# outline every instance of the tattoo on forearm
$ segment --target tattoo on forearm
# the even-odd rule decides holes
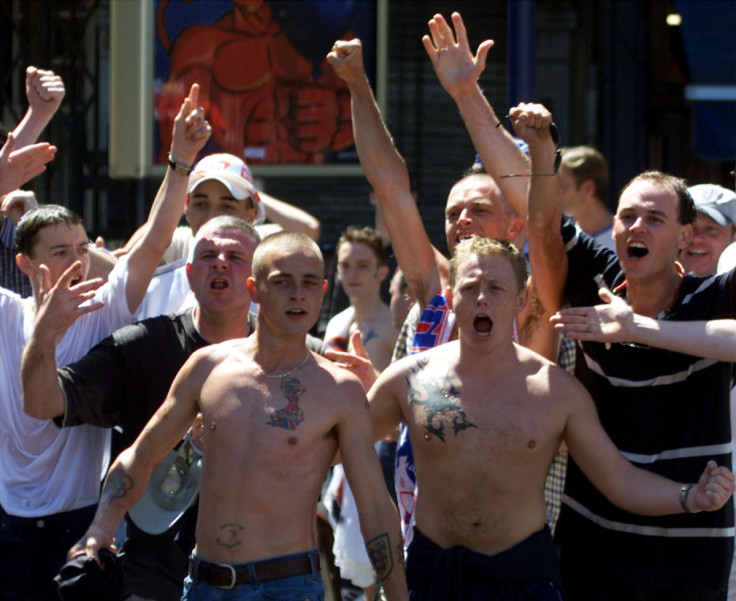
[[[243,544],[242,535],[244,528],[242,525],[233,523],[225,523],[220,526],[220,535],[216,539],[216,544],[228,550],[231,550]]]
[[[361,337],[363,345],[367,344],[369,342],[374,339],[378,338],[378,334],[375,330],[371,329],[366,333],[362,333],[361,331]]]
[[[295,377],[289,378],[285,377],[281,379],[280,387],[283,393],[288,402],[287,406],[281,409],[273,411],[269,416],[268,425],[289,430],[295,430],[299,424],[304,421],[304,413],[299,404],[300,397],[307,391],[306,387]]]
[[[127,474],[122,466],[118,465],[112,469],[109,473],[101,494],[101,502],[109,504],[118,499],[124,498],[132,488],[133,484],[131,477]]]
[[[388,533],[383,533],[366,542],[366,547],[369,558],[379,582],[386,580],[390,575],[393,569],[393,560],[392,551],[390,545],[390,539]]]
[[[452,426],[454,435],[457,436],[461,430],[478,427],[467,418],[466,412],[459,406],[460,400],[460,393],[448,373],[443,377],[430,375],[425,372],[428,362],[427,358],[420,358],[411,370],[411,375],[407,377],[409,399],[411,404],[424,407],[426,418],[425,428],[429,434],[436,436],[440,441],[445,442],[445,425],[448,421]]]

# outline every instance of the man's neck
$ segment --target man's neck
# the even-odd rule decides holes
[[[229,312],[225,313],[209,312],[204,310],[199,306],[194,308],[193,317],[193,322],[198,332],[204,339],[213,344],[236,338],[245,337],[250,333],[249,330],[248,311]]]
[[[355,321],[360,322],[371,319],[384,305],[384,304],[377,290],[375,293],[364,298],[353,298],[349,299],[354,310],[355,316]]]
[[[634,311],[641,315],[654,318],[664,311],[670,309],[677,300],[680,290],[684,275],[680,270],[673,266],[673,268],[660,276],[647,279],[626,279],[626,292],[629,303]]]

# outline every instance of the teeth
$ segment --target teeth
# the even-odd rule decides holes
[[[629,245],[629,247],[634,248],[639,248],[646,249],[646,245],[640,242],[630,242]]]
[[[688,254],[692,256],[704,256],[706,253],[706,251],[700,250],[692,250],[688,251]]]

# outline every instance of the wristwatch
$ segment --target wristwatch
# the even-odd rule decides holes
[[[172,157],[171,152],[168,155],[168,163],[170,168],[177,174],[185,177],[190,175],[194,169],[194,165],[188,166],[175,162]]]

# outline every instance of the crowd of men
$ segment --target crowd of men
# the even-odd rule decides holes
[[[456,104],[480,159],[449,191],[444,218],[448,257],[429,242],[406,165],[382,119],[364,68],[361,40],[336,41],[326,60],[349,89],[354,141],[383,229],[348,227],[335,248],[337,280],[350,304],[327,323],[324,343],[311,335],[323,309],[327,285],[317,220],[298,208],[260,193],[244,160],[229,154],[199,155],[213,132],[194,83],[173,122],[168,167],[145,224],[115,253],[91,244],[81,218],[63,206],[41,205],[18,189],[44,170],[56,148],[36,141],[64,98],[64,84],[54,72],[27,68],[28,112],[0,150],[0,338],[0,600],[105,599],[147,601],[230,599],[333,599],[342,594],[329,577],[333,559],[364,596],[394,600],[727,600],[734,553],[731,383],[736,351],[736,281],[730,244],[736,239],[736,193],[710,183],[690,187],[677,176],[650,170],[634,176],[620,193],[614,213],[605,205],[608,175],[605,159],[592,147],[558,148],[552,114],[541,104],[522,103],[508,111],[513,138],[477,85],[493,42],[486,40],[473,53],[460,14],[448,20],[435,14],[422,41],[440,83]],[[316,527],[319,496],[325,498],[336,535],[334,549],[325,549]],[[388,244],[400,270],[389,272]],[[381,297],[382,285],[390,280],[391,301]],[[258,229],[267,218],[281,231]]]

